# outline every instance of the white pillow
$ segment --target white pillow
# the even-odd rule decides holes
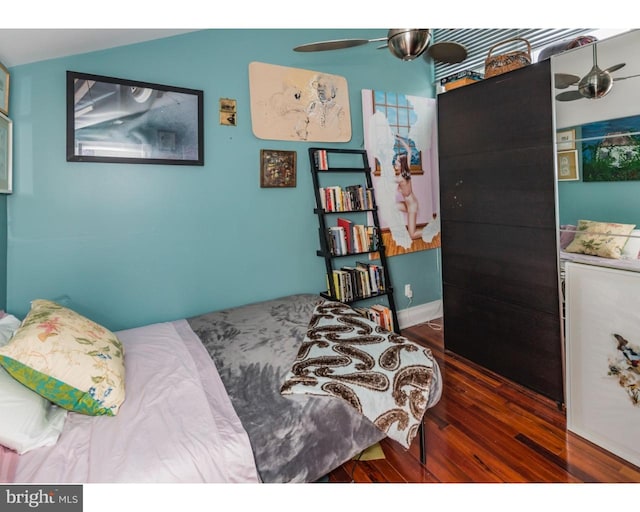
[[[17,329],[20,325],[20,320],[12,315],[8,314],[0,318],[0,347],[4,346],[9,340],[13,334]]]
[[[622,258],[633,259],[638,259],[640,251],[640,229],[634,229],[631,233],[626,243],[623,248],[622,253]]]
[[[67,411],[54,405],[13,378],[7,371],[0,367],[0,444],[21,454],[36,448],[55,444],[62,430],[67,415]],[[0,346],[5,345],[20,325],[20,321],[11,314],[0,318]]]
[[[0,444],[22,454],[39,447],[55,445],[62,430],[68,411],[55,405],[16,380],[4,369],[0,367],[0,416],[2,420],[0,424]]]

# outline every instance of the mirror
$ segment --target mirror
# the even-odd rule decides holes
[[[551,57],[551,69],[555,82],[553,90],[557,142],[558,204],[558,221],[560,225],[576,225],[580,219],[640,225],[640,30],[631,30]],[[595,78],[587,76],[597,63],[597,69],[607,71],[611,81],[608,92],[593,100],[580,95],[578,78]],[[596,88],[608,85],[597,83]]]

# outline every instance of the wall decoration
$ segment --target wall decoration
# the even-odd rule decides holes
[[[609,370],[608,374],[616,379],[629,398],[631,403],[635,406],[639,406],[640,402],[640,373],[639,369],[640,361],[640,345],[634,344],[619,334],[613,334],[617,345],[617,354],[609,359]]]
[[[67,76],[67,161],[80,162],[147,163],[187,165],[204,165],[203,110],[203,91],[68,71]]]
[[[640,430],[640,409],[638,403],[640,388],[640,375],[637,367],[640,347],[640,296],[637,292],[640,287],[640,273],[591,265],[566,262],[567,349],[566,353],[567,429],[636,465],[640,465],[640,447],[637,434]]]
[[[8,194],[12,193],[12,146],[13,122],[6,116],[0,113],[0,193]]]
[[[557,131],[557,150],[559,151],[576,150],[576,129]]]
[[[598,181],[617,181],[640,180],[640,115],[600,121],[582,125],[581,129],[582,149],[582,165],[583,181],[591,182]]]
[[[565,181],[579,180],[578,161],[578,150],[571,150],[569,151],[559,151],[557,154],[558,180]]]
[[[236,100],[232,99],[224,98],[220,98],[219,103],[219,120],[221,125],[236,126],[237,120],[236,116],[237,114],[237,104]]]
[[[250,62],[249,67],[252,129],[255,136],[261,139],[290,141],[347,142],[351,139],[351,122],[347,82],[344,77],[308,70],[274,65],[258,62]]]
[[[8,116],[9,114],[9,94],[10,78],[10,74],[7,68],[0,62],[0,112]]]
[[[264,149],[260,151],[260,184],[262,188],[296,187],[296,157],[297,153],[294,151],[272,150]]]
[[[372,175],[384,245],[388,256],[440,247],[439,184],[438,179],[436,129],[436,99],[372,90],[363,90],[362,95],[365,144],[371,168],[376,171]]]

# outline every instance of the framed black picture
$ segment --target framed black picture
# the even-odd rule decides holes
[[[67,161],[78,162],[145,163],[185,165],[204,165],[203,110],[203,91],[83,73],[67,71]]]
[[[297,173],[296,164],[296,151],[275,150],[263,149],[260,152],[260,187],[265,188],[296,187],[296,177]]]

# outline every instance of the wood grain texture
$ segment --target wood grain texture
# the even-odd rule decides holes
[[[444,343],[448,349],[558,402],[563,403],[561,333],[555,210],[554,141],[550,63],[545,61],[442,94],[438,96],[438,141],[441,217],[441,244],[443,287],[443,308],[447,336]]]
[[[420,463],[419,444],[417,439],[407,451],[396,442],[384,439],[381,443],[386,459],[371,461],[349,462],[329,474],[329,482],[384,483],[517,483],[640,482],[640,468],[566,430],[566,415],[554,401],[444,349],[443,331],[434,329],[428,323],[403,329],[403,335],[430,348],[439,363],[443,377],[444,391],[440,402],[425,415],[427,454],[425,466]],[[442,322],[436,321],[431,324],[442,328]]]

